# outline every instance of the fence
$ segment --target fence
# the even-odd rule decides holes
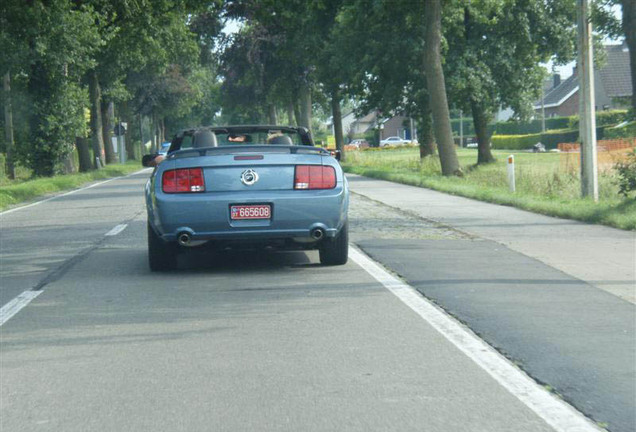
[[[627,154],[636,148],[636,138],[601,140],[597,141],[597,161],[599,170],[607,171],[612,169],[615,164],[625,158]],[[559,143],[558,148],[561,152],[561,165],[564,170],[578,170],[580,166],[580,143]]]

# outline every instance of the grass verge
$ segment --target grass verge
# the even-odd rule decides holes
[[[130,161],[125,164],[117,164],[109,165],[102,169],[85,173],[72,174],[56,176],[48,178],[40,178],[22,181],[18,180],[0,185],[0,211],[12,206],[26,202],[46,195],[74,189],[93,181],[111,178],[126,175],[143,169],[138,161]]]
[[[432,158],[421,163],[418,149],[397,149],[372,152],[363,151],[347,152],[343,168],[348,172],[384,180],[423,187],[487,202],[511,206],[546,215],[605,225],[627,230],[636,230],[636,199],[619,196],[614,171],[608,168],[599,173],[599,203],[580,198],[580,181],[577,168],[566,155],[549,153],[537,154],[523,152],[515,153],[516,179],[517,192],[512,193],[508,191],[506,158],[511,152],[493,151],[498,162],[484,166],[475,166],[476,151],[471,149],[458,149],[458,158],[465,173],[464,177],[443,177],[440,173],[439,160]]]

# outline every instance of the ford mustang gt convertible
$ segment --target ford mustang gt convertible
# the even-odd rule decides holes
[[[309,132],[304,128],[273,126],[230,126],[226,127],[201,127],[180,132],[173,139],[165,159],[145,156],[145,166],[157,165],[145,188],[148,223],[148,245],[149,265],[152,272],[175,268],[179,249],[206,245],[218,250],[265,248],[288,249],[318,249],[322,265],[342,265],[348,261],[348,229],[347,216],[349,200],[347,181],[338,162],[327,150],[314,146]]]

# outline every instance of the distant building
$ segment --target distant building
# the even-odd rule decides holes
[[[378,111],[373,111],[362,117],[357,120],[353,112],[343,115],[342,119],[344,136],[353,139],[354,136],[361,136],[370,131],[379,130],[381,140],[391,136],[399,136],[405,139],[417,139],[417,130],[411,131],[411,119],[402,115],[396,115],[385,118],[381,117]],[[333,119],[331,118],[327,121],[326,125],[331,131],[332,135],[336,134],[333,127]],[[413,122],[413,130],[416,126]]]
[[[626,43],[622,45],[606,45],[607,61],[601,69],[595,69],[595,94],[596,110],[607,110],[629,108],[631,96],[633,92],[631,78],[631,72],[629,60],[629,53]],[[562,81],[545,93],[543,100],[543,107],[546,117],[569,116],[577,114],[579,110],[579,78],[575,67],[573,75]],[[540,116],[542,107],[541,100],[534,103],[534,109]]]

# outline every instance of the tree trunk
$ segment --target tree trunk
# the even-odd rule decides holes
[[[71,153],[70,153],[63,157],[62,161],[63,165],[63,173],[66,174],[71,174],[76,172],[77,170],[75,166],[73,155],[72,151]]]
[[[127,125],[125,136],[125,144],[127,155],[127,160],[136,160],[135,147],[134,149],[133,131],[137,129],[134,128],[135,123],[134,120],[135,117],[130,114],[129,107],[127,102],[122,102],[120,105],[120,117],[122,120],[126,120]]]
[[[302,84],[300,91],[300,117],[299,126],[305,127],[311,131],[312,105],[311,90],[308,84]]]
[[[344,144],[344,140],[341,109],[340,100],[340,92],[336,87],[332,92],[332,101],[331,99],[333,121],[335,138],[336,145],[336,149],[341,152],[341,161],[345,160]]]
[[[288,122],[289,126],[295,126],[296,124],[294,118],[294,103],[292,99],[291,98],[287,106],[287,112]]]
[[[300,99],[299,92],[296,88],[292,92],[292,99],[291,103],[293,107],[295,120],[295,125],[297,126],[301,126],[301,120]]]
[[[91,170],[93,166],[93,161],[91,160],[91,156],[89,147],[89,143],[87,139],[82,137],[76,137],[76,148],[78,153],[79,165],[79,172],[87,172]]]
[[[421,108],[423,112],[423,118],[418,122],[419,126],[418,130],[419,134],[420,152],[420,158],[422,159],[436,154],[436,147],[433,129],[433,122],[430,104],[430,97],[428,91],[427,92],[426,97],[422,98],[421,104]]]
[[[4,76],[3,88],[4,90],[4,108],[5,130],[5,137],[6,159],[5,163],[6,167],[6,174],[9,179],[15,179],[15,174],[14,151],[15,146],[14,141],[13,120],[13,116],[11,100],[11,78],[10,73],[8,70]]]
[[[117,163],[117,155],[116,155],[112,145],[112,140],[114,125],[114,102],[102,102],[101,106],[102,114],[102,129],[104,146],[107,164]]]
[[[138,113],[139,130],[140,136],[139,151],[140,157],[142,157],[146,154],[146,150],[144,138],[144,128],[143,124],[144,124],[142,115]]]
[[[429,91],[434,125],[434,129],[442,170],[444,176],[458,175],[462,174],[457,157],[452,136],[449,111],[440,51],[441,37],[441,0],[430,0],[427,3],[426,22],[425,59],[427,86]]]
[[[631,71],[632,91],[632,107],[634,111],[633,115],[636,116],[636,0],[622,0],[623,27],[629,51]]]
[[[50,76],[44,63],[38,60],[32,63],[30,67],[29,80],[27,85],[29,94],[33,102],[30,107],[28,116],[29,128],[29,141],[30,149],[29,166],[33,171],[33,175],[37,177],[42,176],[49,177],[54,175],[56,166],[58,159],[54,148],[55,144],[51,142],[46,126],[46,116],[51,108],[51,103],[55,89],[53,87],[50,80]]]
[[[272,125],[277,125],[278,123],[276,108],[274,104],[268,104],[268,114],[269,124]]]
[[[102,127],[101,100],[101,91],[96,71],[92,70],[89,74],[89,95],[91,103],[90,120],[91,129],[92,145],[95,160],[93,161],[95,168],[103,167],[105,162],[105,157]]]
[[[471,99],[471,109],[473,118],[473,122],[478,142],[478,157],[477,164],[485,164],[493,162],[496,160],[491,153],[490,144],[490,135],[488,129],[488,127],[490,116],[484,108],[478,103]]]

